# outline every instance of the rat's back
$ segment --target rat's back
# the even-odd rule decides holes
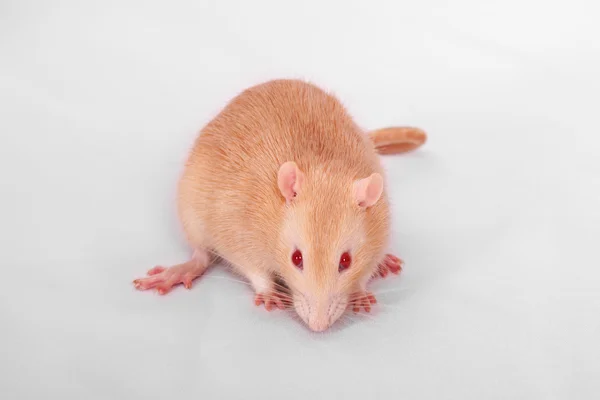
[[[219,253],[241,253],[247,246],[252,246],[252,253],[262,253],[277,236],[282,219],[282,205],[284,201],[277,186],[277,171],[284,162],[295,161],[308,177],[315,173],[328,173],[356,177],[368,176],[374,169],[379,170],[378,161],[372,143],[355,123],[338,100],[312,84],[296,80],[275,80],[247,89],[231,101],[201,132],[195,143],[186,165],[179,189],[179,211],[188,239],[193,246],[211,248]]]

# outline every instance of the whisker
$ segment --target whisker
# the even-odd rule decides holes
[[[294,305],[294,301],[291,299],[284,298],[280,297],[278,297],[278,300],[282,303],[287,305],[292,306]],[[247,293],[243,293],[245,294],[239,294],[231,297],[234,298],[240,298],[242,297],[247,298]]]

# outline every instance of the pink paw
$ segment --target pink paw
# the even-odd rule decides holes
[[[258,306],[264,303],[264,305],[267,311],[271,311],[275,308],[284,309],[285,307],[283,296],[276,292],[270,292],[268,293],[260,293],[255,295],[255,305]]]
[[[361,292],[354,295],[350,302],[350,306],[351,305],[354,312],[358,313],[363,307],[366,312],[371,312],[371,305],[377,303],[375,296],[370,292]]]
[[[167,268],[160,266],[156,266],[147,272],[147,277],[137,279],[132,282],[137,290],[147,290],[155,288],[159,294],[163,295],[171,291],[174,286],[181,283],[189,290],[192,286],[192,281],[201,275],[206,267],[192,260],[186,263]]]
[[[396,275],[400,273],[402,269],[403,261],[399,258],[391,254],[387,254],[381,264],[379,264],[376,274],[384,278],[388,275],[389,271],[390,272]]]

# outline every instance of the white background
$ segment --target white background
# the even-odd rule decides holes
[[[600,27],[597,1],[341,1],[108,1],[88,2],[1,0],[0,5],[0,396],[4,399],[310,399],[596,399],[600,390],[600,208]],[[417,125],[429,132],[429,142],[418,152],[385,159],[394,204],[392,251],[407,261],[404,274],[371,286],[381,301],[372,318],[351,316],[327,334],[311,334],[284,312],[269,313],[253,305],[251,289],[221,268],[213,269],[188,292],[179,288],[166,297],[134,290],[131,281],[156,264],[181,263],[188,255],[174,211],[175,186],[186,154],[198,130],[243,88],[276,77],[304,77],[338,94],[362,126]]]

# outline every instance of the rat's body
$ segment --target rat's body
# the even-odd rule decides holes
[[[189,262],[166,269],[158,267],[150,271],[150,277],[136,281],[136,287],[144,289],[155,287],[164,294],[176,283],[183,282],[186,287],[209,266],[214,254],[221,256],[250,281],[257,294],[257,301],[283,306],[282,298],[275,296],[274,276],[280,276],[290,288],[292,295],[286,297],[313,330],[323,330],[336,320],[349,303],[367,308],[374,298],[366,292],[366,283],[377,272],[380,265],[395,272],[400,270],[399,259],[385,255],[390,229],[389,207],[383,183],[383,172],[375,146],[370,137],[356,125],[338,100],[313,85],[295,80],[275,80],[250,88],[235,98],[204,128],[194,144],[178,188],[178,212],[188,241],[195,253]]]

